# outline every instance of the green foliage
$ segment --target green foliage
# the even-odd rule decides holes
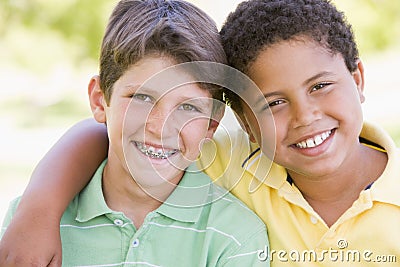
[[[394,123],[391,125],[386,127],[390,135],[394,140],[398,148],[399,146],[400,148],[400,124],[398,123]]]
[[[101,38],[107,18],[117,0],[65,0],[61,1],[39,0],[0,0],[0,39],[7,43],[7,37],[17,35],[16,30],[23,33],[34,32],[38,39],[42,37],[50,41],[58,38],[67,45],[53,48],[63,51],[66,57],[76,64],[80,64],[82,59],[88,59],[97,60]],[[349,20],[353,24],[360,49],[364,53],[383,50],[399,43],[395,43],[400,37],[400,1],[386,0],[333,0],[340,9],[344,10]],[[25,38],[19,41],[35,44],[37,40]],[[192,2],[198,2],[201,0],[192,0]]]
[[[372,53],[385,50],[400,44],[399,42],[400,38],[400,1],[386,0],[334,0],[334,2],[340,10],[344,11],[349,21],[353,27],[361,54]]]
[[[56,39],[61,39],[66,45],[52,48],[56,50],[61,48],[66,55],[68,59],[76,64],[80,63],[82,59],[97,59],[100,44],[107,18],[113,5],[117,1],[101,0],[69,0],[57,1],[35,0],[0,0],[0,38],[4,40],[14,39],[10,36],[19,36],[17,32],[28,33],[25,38],[19,38],[19,42],[25,42],[30,44],[33,50],[39,49],[34,45],[38,42],[41,44],[41,38],[47,38],[49,42],[55,41],[58,46]],[[35,33],[35,35],[29,34],[30,33]]]
[[[14,120],[15,126],[19,128],[36,128],[45,127],[49,125],[53,127],[61,126],[75,123],[83,118],[91,116],[89,105],[88,103],[83,103],[76,95],[72,95],[70,92],[66,92],[51,103],[41,103],[28,95],[19,95],[13,98],[10,98],[5,101],[1,101],[1,105],[3,110],[2,116],[12,117]]]

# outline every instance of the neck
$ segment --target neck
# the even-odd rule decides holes
[[[115,211],[119,211],[124,213],[124,215],[131,219],[137,229],[141,226],[147,214],[157,209],[165,201],[175,188],[177,184],[171,183],[165,183],[154,187],[144,188],[138,185],[128,171],[120,165],[114,166],[110,160],[109,160],[104,168],[102,184],[104,198],[109,208]]]
[[[353,203],[357,200],[361,192],[369,185],[379,178],[385,168],[387,161],[387,156],[386,154],[360,144],[358,152],[350,158],[345,161],[335,172],[321,177],[311,177],[288,171],[297,187],[301,191],[303,196],[307,201],[326,223],[329,226],[333,225],[345,211],[351,207]]]

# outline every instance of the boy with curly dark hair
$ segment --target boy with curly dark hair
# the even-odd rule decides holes
[[[257,85],[264,96],[264,101],[240,98],[246,90],[226,93],[232,107],[242,119],[253,142],[252,152],[240,161],[247,172],[232,191],[260,216],[268,226],[271,248],[276,254],[271,256],[272,266],[312,266],[312,262],[326,266],[350,265],[355,266],[381,266],[382,255],[393,264],[400,256],[399,237],[400,210],[398,193],[400,186],[398,179],[400,154],[392,139],[378,126],[364,122],[361,105],[364,101],[364,70],[351,27],[346,21],[344,14],[336,9],[329,0],[251,0],[240,4],[235,11],[229,15],[220,33],[229,64],[248,75]],[[267,120],[271,115],[274,119],[276,144],[273,158],[274,162],[267,178],[260,171],[268,160],[264,155],[270,155]],[[256,186],[256,191],[249,194],[249,188]],[[220,153],[221,161],[229,155]],[[259,184],[252,185],[252,175]],[[242,149],[239,142],[235,147]]]
[[[399,239],[400,205],[398,194],[400,185],[398,181],[400,154],[393,141],[384,131],[377,126],[363,121],[361,105],[364,101],[364,68],[359,56],[353,33],[343,14],[328,0],[250,0],[240,4],[229,16],[220,32],[230,65],[248,75],[260,89],[262,97],[253,97],[248,88],[225,92],[227,100],[236,112],[248,134],[241,130],[228,136],[222,133],[214,136],[217,152],[216,157],[207,152],[209,147],[203,148],[202,159],[206,162],[213,158],[213,163],[205,171],[215,180],[222,173],[229,174],[219,179],[219,183],[229,189],[261,217],[268,226],[271,247],[259,252],[260,259],[271,259],[271,266],[382,266],[383,262],[394,264],[400,257]],[[271,140],[271,117],[275,123],[275,139]],[[67,166],[78,165],[77,161],[70,161]],[[47,160],[61,166],[60,160]],[[84,174],[84,181],[88,181],[89,175]],[[234,150],[227,149],[228,144]]]

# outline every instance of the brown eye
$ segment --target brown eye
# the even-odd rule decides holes
[[[273,100],[275,101],[268,102],[268,107],[272,107],[283,103],[285,101],[281,100]]]
[[[312,87],[311,92],[316,91],[322,89],[327,86],[331,84],[329,83],[320,83]]]

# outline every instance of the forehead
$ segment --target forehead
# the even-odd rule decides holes
[[[294,82],[298,79],[303,80],[307,77],[312,77],[317,73],[323,71],[336,71],[340,68],[346,69],[343,58],[340,54],[335,54],[322,45],[310,39],[296,39],[292,40],[279,42],[262,50],[250,67],[248,75],[260,87],[264,87],[263,83],[286,82]]]
[[[147,56],[140,60],[130,67],[128,69],[115,84],[115,87],[122,87],[135,92],[140,89],[140,91],[158,95],[163,95],[172,92],[179,91],[183,94],[187,93],[188,94],[205,96],[212,96],[206,89],[202,88],[184,67],[180,67],[171,57],[161,56],[153,56]]]

